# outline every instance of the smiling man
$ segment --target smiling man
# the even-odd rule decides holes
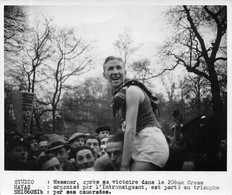
[[[110,57],[106,58],[105,62],[103,66],[104,72],[103,74],[104,76],[108,81],[111,86],[115,89],[121,86],[121,85],[124,81],[126,73],[125,66],[125,65],[122,59],[117,57],[112,56],[108,56]]]
[[[94,167],[93,167],[95,160],[94,153],[93,149],[88,146],[79,146],[75,149],[75,152],[76,156],[75,161],[76,168],[80,171],[94,171]]]
[[[120,171],[152,171],[159,170],[166,164],[169,154],[169,150],[167,142],[160,128],[160,126],[155,116],[153,102],[151,98],[152,96],[150,91],[144,86],[142,89],[141,85],[135,85],[136,82],[127,82],[126,75],[125,65],[122,59],[114,56],[110,56],[105,59],[103,66],[104,73],[103,74],[111,86],[113,91],[113,111],[115,116],[117,114],[126,125],[125,131],[122,158]],[[130,164],[131,160],[134,160],[131,166]]]

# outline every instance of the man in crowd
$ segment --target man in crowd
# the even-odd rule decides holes
[[[105,136],[101,138],[100,139],[100,147],[102,145],[106,145],[108,142],[109,137]]]
[[[107,136],[103,136],[105,137],[101,137],[100,140],[100,151],[99,155],[102,156],[106,153],[106,145],[108,142],[109,137]]]
[[[103,137],[109,137],[111,129],[111,128],[107,126],[104,126],[97,128],[95,131],[99,138],[101,139]]]
[[[30,150],[29,157],[28,157],[30,161],[32,161],[36,163],[37,158],[38,156],[39,150],[39,146],[38,141],[36,137],[37,136],[32,135],[28,135],[25,139],[29,144],[30,146]]]
[[[88,146],[79,146],[74,150],[75,152],[75,165],[77,169],[77,170],[82,171],[94,171],[94,167],[93,167],[95,160],[94,153],[93,149]]]
[[[124,138],[124,133],[120,131],[121,132],[118,132],[110,138],[109,139],[107,144],[106,145],[106,150],[107,154],[106,154],[101,157],[97,159],[94,165],[95,171],[120,171],[121,165],[123,148]]]
[[[41,136],[40,135],[39,142],[39,154],[43,153],[41,152],[45,153],[48,149],[48,136],[49,135],[45,134]]]
[[[112,165],[114,171],[120,171],[122,158],[123,149],[124,141],[124,134],[123,132],[119,132],[114,135],[114,136],[109,139],[107,144],[106,145],[106,151]]]
[[[14,137],[16,138],[11,139],[8,144],[7,147],[7,158],[5,168],[7,170],[37,170],[36,165],[33,161],[30,161],[28,157],[29,157],[30,146],[28,142],[19,137]]]
[[[63,171],[63,169],[59,160],[54,154],[46,154],[42,156],[38,159],[37,163],[38,167],[40,170],[49,171]]]
[[[69,144],[72,149],[76,149],[77,147],[85,144],[84,141],[85,141],[85,137],[86,137],[84,133],[75,133],[69,138],[68,142]]]
[[[99,156],[100,148],[100,142],[99,138],[94,135],[90,135],[86,137],[85,140],[85,145],[90,147],[91,148],[92,148],[95,153],[94,155],[96,160]]]
[[[50,153],[56,156],[59,160],[64,171],[74,171],[75,169],[75,168],[72,163],[67,159],[69,158],[68,151],[68,146],[62,136],[56,134],[52,134],[51,136],[50,134],[48,141],[48,145],[49,153]]]
[[[68,140],[68,143],[70,147],[69,153],[69,157],[72,162],[76,161],[75,160],[75,154],[73,154],[73,153],[78,146],[83,146],[85,143],[85,139],[86,135],[84,133],[76,132],[78,133],[74,133]]]

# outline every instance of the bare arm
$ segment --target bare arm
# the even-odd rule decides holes
[[[142,91],[138,87],[132,86],[127,89],[126,98],[126,127],[124,139],[123,155],[122,157],[121,170],[129,170],[129,165],[134,147],[134,141],[136,130],[137,119],[139,104],[144,98],[144,95]]]

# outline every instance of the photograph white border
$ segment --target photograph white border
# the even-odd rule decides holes
[[[172,172],[174,171],[166,172],[92,172],[55,172],[31,171],[5,171],[4,168],[4,97],[4,70],[3,43],[4,45],[3,36],[3,29],[1,29],[1,38],[0,42],[1,48],[0,60],[1,68],[0,72],[1,74],[1,90],[3,90],[1,94],[1,109],[2,113],[1,122],[1,153],[2,155],[0,163],[1,168],[0,177],[0,194],[5,195],[12,194],[14,188],[15,180],[22,179],[27,179],[34,180],[34,187],[42,189],[46,193],[48,185],[48,181],[53,182],[54,179],[61,180],[75,180],[81,183],[84,180],[100,181],[107,180],[136,180],[140,181],[144,179],[148,181],[151,180],[158,182],[158,180],[163,181],[173,180],[180,181],[203,181],[206,186],[219,186],[220,188],[217,192],[213,191],[189,191],[189,193],[185,190],[175,191],[177,190],[158,191],[154,190],[140,191],[133,191],[120,190],[111,192],[113,195],[120,194],[141,194],[139,193],[148,194],[191,194],[232,194],[232,173],[231,164],[232,166],[231,155],[231,113],[232,103],[228,100],[228,123],[227,128],[228,136],[227,140],[228,146],[228,150],[227,172]],[[4,25],[3,16],[3,9],[4,5],[61,5],[59,6],[68,5],[90,5],[92,6],[111,5],[171,5],[194,4],[199,5],[203,4],[212,5],[228,5],[228,76],[228,99],[231,99],[231,56],[232,31],[231,26],[232,22],[231,13],[232,5],[231,1],[216,0],[212,1],[207,0],[203,1],[175,1],[171,0],[167,1],[145,0],[141,1],[137,0],[125,1],[114,0],[108,1],[104,0],[92,1],[58,1],[54,0],[46,1],[5,1],[1,1],[0,11],[1,13],[0,23]],[[50,195],[52,190],[50,188]]]

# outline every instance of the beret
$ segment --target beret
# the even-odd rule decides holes
[[[94,131],[98,134],[102,131],[109,131],[110,133],[111,129],[111,128],[107,126],[103,126],[98,128]]]

